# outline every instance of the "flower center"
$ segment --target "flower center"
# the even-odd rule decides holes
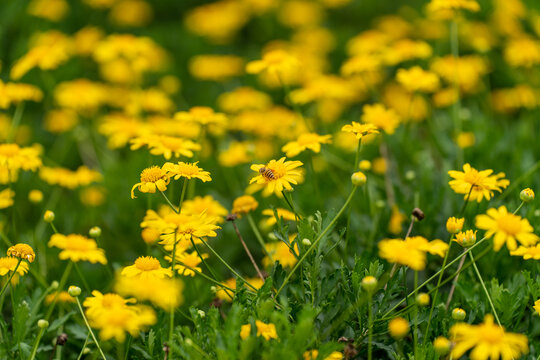
[[[145,271],[149,271],[156,270],[160,268],[160,264],[158,260],[157,259],[152,257],[147,256],[145,257],[141,257],[137,258],[135,262],[135,266],[140,270]]]
[[[193,164],[183,163],[185,164],[178,164],[177,173],[186,175],[191,176],[189,175],[194,175],[198,174],[199,170],[198,166]]]
[[[514,235],[518,234],[521,230],[521,226],[520,217],[517,216],[512,214],[507,214],[497,219],[497,224],[499,229],[510,235]]]
[[[117,306],[124,306],[125,302],[123,298],[116,294],[110,293],[103,295],[102,302],[102,306],[106,308],[111,308]]]
[[[207,107],[192,107],[190,111],[191,114],[196,117],[207,117],[212,115],[213,111],[211,108]]]
[[[503,342],[504,334],[504,330],[498,327],[494,326],[486,327],[488,326],[484,326],[483,325],[484,331],[480,332],[483,342],[487,342],[494,345],[500,345],[502,340]]]
[[[160,167],[156,166],[152,166],[152,167],[147,168],[142,171],[140,176],[141,182],[156,182],[161,179],[164,175],[163,171]]]
[[[68,240],[66,244],[66,249],[77,251],[81,251],[82,252],[94,249],[96,247],[94,241],[83,237],[84,236],[77,235],[73,235],[68,237]]]

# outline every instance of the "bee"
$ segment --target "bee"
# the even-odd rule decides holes
[[[259,169],[259,173],[263,176],[263,178],[270,180],[274,180],[275,178],[275,176],[272,170],[264,166]]]

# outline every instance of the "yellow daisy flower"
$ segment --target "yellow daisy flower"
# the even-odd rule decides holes
[[[471,359],[480,360],[497,359],[501,358],[504,360],[518,359],[524,354],[528,353],[528,340],[525,335],[505,332],[504,328],[494,324],[493,315],[489,314],[484,317],[484,323],[477,325],[472,325],[462,322],[453,325],[450,330],[450,339],[455,343],[450,356],[455,359],[461,358],[469,349],[473,349],[470,354]]]
[[[10,144],[0,144],[0,183],[5,184],[17,181],[19,170],[31,171],[35,171],[43,164],[40,158],[41,148],[37,146],[27,147],[22,148],[18,145],[9,143]]]
[[[401,317],[397,317],[389,321],[388,326],[389,331],[391,336],[395,339],[397,340],[401,339],[406,336],[409,332],[410,328],[409,322],[405,319]]]
[[[517,250],[510,251],[511,256],[522,256],[524,260],[534,259],[535,260],[540,260],[540,243],[535,246],[527,247],[521,246],[516,249]]]
[[[271,255],[274,262],[267,256],[263,258],[262,262],[263,266],[268,267],[272,266],[277,260],[284,267],[292,268],[296,264],[298,260],[297,256],[294,254],[292,252],[288,245],[281,241],[277,241],[272,243],[266,244],[266,251]],[[294,249],[298,255],[299,251],[298,247],[295,243]]]
[[[127,277],[134,277],[144,281],[156,278],[163,278],[167,276],[171,278],[172,273],[170,268],[162,268],[159,260],[154,257],[148,256],[141,256],[136,259],[133,265],[125,267],[122,271],[120,275]]]
[[[345,132],[349,132],[354,134],[355,135],[357,139],[361,139],[363,136],[371,134],[379,134],[379,130],[378,130],[377,126],[376,126],[372,124],[362,124],[354,121],[353,120],[351,124],[344,125],[341,130]]]
[[[78,234],[71,234],[67,235],[59,234],[53,234],[48,244],[49,247],[56,247],[62,250],[59,254],[59,259],[64,260],[69,259],[75,262],[84,261],[95,263],[107,264],[107,261],[104,250],[97,247],[95,240],[86,237]]]
[[[16,257],[12,257],[8,256],[9,257],[1,257],[0,260],[0,276],[3,276],[14,270],[17,268],[17,273],[21,276],[25,275],[28,271],[29,268],[27,263],[25,262],[21,262],[18,267],[17,267],[17,263],[20,261]]]
[[[208,107],[199,106],[195,106],[186,111],[177,112],[174,117],[176,120],[183,121],[189,121],[198,123],[202,125],[214,124],[219,125],[223,125],[227,122],[227,117],[222,113],[216,113],[212,108]]]
[[[12,206],[14,203],[13,197],[15,196],[15,192],[9,188],[7,188],[1,191],[0,192],[0,209],[3,209]]]
[[[493,191],[497,191],[501,192],[502,188],[506,188],[510,184],[509,180],[504,179],[505,175],[503,172],[495,175],[491,175],[494,171],[490,169],[479,171],[473,168],[468,163],[463,166],[463,172],[454,170],[449,171],[448,173],[454,180],[449,181],[450,187],[458,194],[464,194],[464,198],[470,200],[480,202],[485,198],[489,201],[493,195]]]
[[[298,68],[299,64],[298,59],[284,50],[279,49],[277,50],[269,51],[264,54],[261,60],[250,61],[246,66],[246,72],[250,74],[258,74],[264,72],[280,75],[283,73],[288,73]]]
[[[170,181],[170,176],[168,176],[166,170],[163,169],[157,166],[152,166],[145,169],[141,172],[140,177],[141,182],[134,185],[131,190],[131,197],[132,199],[136,198],[134,194],[135,188],[144,193],[155,193],[156,189],[160,191],[165,191]]]
[[[327,144],[331,143],[331,135],[319,135],[315,133],[305,133],[300,135],[296,141],[292,141],[288,143],[282,147],[282,151],[285,152],[287,157],[293,157],[299,154],[305,150],[309,149],[316,153],[319,153],[321,149],[321,144]]]
[[[131,145],[130,149],[135,150],[147,145],[152,155],[162,155],[168,161],[173,155],[177,158],[183,156],[191,158],[194,154],[193,151],[200,151],[202,146],[190,140],[184,138],[171,136],[159,135],[146,135],[137,137],[130,140]]]
[[[7,253],[7,255],[13,257],[17,258],[24,259],[31,263],[33,262],[35,258],[35,254],[33,249],[32,248],[32,247],[27,244],[21,243],[19,243],[8,248]]]
[[[536,301],[535,302],[534,308],[539,315],[540,315],[540,299]]]
[[[387,239],[380,241],[378,245],[379,249],[379,256],[391,263],[395,263],[407,266],[414,270],[419,271],[423,270],[426,265],[426,253],[429,252],[431,254],[444,257],[448,248],[448,244],[440,240],[429,241],[423,237],[419,236],[409,237],[405,240],[397,239]]]
[[[176,259],[175,270],[181,275],[194,277],[197,273],[194,271],[202,272],[202,268],[198,266],[202,261],[198,254],[195,251],[191,253],[176,251]],[[172,263],[172,256],[165,256],[165,260],[166,260]],[[201,254],[204,260],[208,258],[208,254]]]
[[[226,209],[216,200],[210,195],[203,196],[205,197],[197,196],[190,200],[185,200],[182,205],[182,213],[191,214],[200,214],[204,212],[208,218],[212,219],[216,223],[224,223],[224,218],[228,213],[227,209]]]
[[[237,198],[233,201],[233,207],[231,212],[234,214],[238,215],[239,217],[244,214],[246,214],[257,209],[258,205],[259,205],[255,198],[249,195],[244,195]]]
[[[163,171],[165,171],[169,177],[174,177],[175,180],[178,180],[181,176],[187,179],[198,178],[204,182],[211,181],[210,173],[197,166],[198,162],[192,163],[179,162],[176,164],[170,162],[166,162],[162,167]]]
[[[259,174],[250,180],[250,183],[263,184],[266,186],[267,191],[271,193],[280,194],[284,189],[287,190],[292,191],[291,183],[296,185],[298,182],[298,177],[301,177],[301,173],[295,169],[303,165],[303,163],[299,161],[285,161],[285,156],[278,160],[272,160],[267,164],[255,164],[251,166],[251,170],[258,172]]]
[[[415,66],[409,69],[398,69],[396,77],[397,82],[410,92],[423,92],[430,93],[435,91],[439,88],[440,84],[439,77],[434,73],[429,71],[423,70],[420,66]]]
[[[136,277],[132,277],[118,276],[115,281],[114,290],[123,296],[133,296],[140,301],[149,301],[155,305],[167,311],[180,306],[183,301],[183,283],[178,279],[168,278],[170,277],[147,279],[142,281]]]
[[[59,302],[68,303],[74,303],[76,302],[75,298],[70,295],[67,291],[61,291],[59,292],[51,293],[45,297],[45,302],[46,304],[50,304],[54,302],[55,300]]]
[[[428,5],[428,11],[432,12],[442,10],[452,10],[463,9],[471,11],[476,12],[480,10],[480,6],[476,0],[432,0]]]
[[[295,221],[296,219],[295,214],[292,212],[286,209],[280,208],[276,208],[275,210],[277,214],[277,217],[283,219],[281,220],[290,221]],[[273,209],[266,209],[262,211],[263,216],[264,215],[269,217],[264,222],[265,227],[270,227],[276,224],[277,220]]]
[[[364,105],[363,110],[363,114],[361,118],[362,122],[373,125],[380,129],[389,134],[393,134],[400,123],[400,118],[395,110],[386,108],[383,104],[374,104],[372,105]]]
[[[528,220],[508,212],[505,206],[502,206],[497,209],[494,208],[488,209],[486,214],[476,216],[475,221],[475,226],[480,229],[486,230],[485,236],[489,238],[494,237],[494,250],[498,252],[505,243],[509,250],[512,251],[517,249],[517,241],[526,247],[535,245],[540,239],[537,235],[533,233],[533,229]]]

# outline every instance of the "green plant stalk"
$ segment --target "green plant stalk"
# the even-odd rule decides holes
[[[492,310],[495,317],[499,326],[502,326],[497,313],[490,295],[487,289],[480,273],[474,259],[472,252],[469,252],[469,254],[472,264],[484,291],[487,297]]]
[[[12,141],[16,133],[16,131],[20,123],[24,109],[25,103],[21,101],[17,104],[12,120],[9,132],[6,140],[8,143]]]
[[[201,260],[201,261],[211,274],[216,281],[217,281],[218,277],[213,269],[206,261],[200,252],[194,241],[192,237],[190,237],[190,240],[194,249]]]
[[[172,210],[177,214],[181,213],[180,212],[180,211],[176,209],[172,203],[168,198],[164,192],[160,190],[161,193]]]
[[[358,141],[357,150],[356,148],[355,158],[353,166],[353,173],[357,171],[359,167],[359,161],[360,155],[362,148],[362,139],[361,137]],[[351,216],[352,211],[352,207],[351,206],[348,210],[347,214],[346,233],[345,231],[346,236],[345,241],[345,253],[347,253],[350,231],[349,232]]]
[[[73,262],[75,269],[81,279],[86,291],[89,293],[91,293],[91,289],[84,275],[76,262]]]
[[[188,186],[189,179],[185,178],[184,181],[182,189],[180,198],[179,203],[178,209],[180,214],[182,210],[182,205],[185,198],[186,191]]]
[[[70,260],[66,266],[63,273],[58,287],[57,292],[48,310],[46,315],[45,320],[49,320],[51,316],[58,299],[58,295],[59,293],[64,287],[66,283],[70,273],[73,266],[73,262]]]
[[[275,296],[277,297],[281,292],[290,280],[292,276],[297,270],[301,265],[308,255],[316,248],[318,244],[322,239],[330,230],[335,224],[338,218],[340,217],[347,207],[352,199],[358,187],[354,186],[349,196],[344,204],[340,210],[332,220],[307,250],[301,258],[300,258],[291,271],[287,276],[281,286],[277,291]]]
[[[414,307],[414,317],[413,332],[414,354],[414,358],[417,359],[418,357],[418,351],[417,347],[418,343],[418,303],[417,299],[418,289],[418,271],[414,271],[414,288],[415,286],[414,299],[415,304]]]
[[[513,212],[514,215],[524,206],[525,202],[523,201],[522,201],[518,208]]]
[[[78,296],[76,296],[75,299],[82,317],[88,329],[90,334],[98,349],[103,359],[106,360],[106,358],[100,345],[88,322],[81,305]]]
[[[14,269],[0,291],[0,297],[3,295],[7,287],[10,283],[16,272],[19,266],[22,261],[22,258],[19,258],[17,263]]]
[[[29,358],[29,360],[34,360],[35,357],[37,353],[37,351],[39,344],[44,332],[45,332],[46,328],[40,328],[38,335],[34,343],[31,354]]]
[[[471,250],[478,246],[488,239],[484,236],[482,239],[459,255],[444,267],[436,273],[422,283],[415,291],[421,289],[438,276],[443,271],[458,261],[464,256],[468,254]],[[383,319],[387,316],[403,303],[406,299],[402,299],[382,316]],[[414,292],[409,294],[406,298],[407,298],[414,294]]]
[[[282,194],[286,202],[291,209],[295,215],[296,223],[297,221],[302,219],[302,217],[297,211],[293,201],[292,196],[289,199],[290,193],[286,192],[288,191],[282,190]]]
[[[86,338],[82,348],[78,356],[77,360],[80,360],[82,357],[87,344],[90,336],[90,333],[89,333]]]
[[[274,261],[271,255],[267,250],[263,239],[252,217],[250,213],[247,213],[246,217],[247,217],[249,223],[251,228],[254,233],[256,238],[260,245],[263,251],[273,264]]]
[[[373,326],[373,316],[372,311],[373,311],[372,307],[373,303],[372,298],[372,294],[370,291],[368,301],[368,360],[372,360],[372,346]]]
[[[169,334],[168,341],[170,349],[170,354],[172,359],[172,354],[173,350],[171,344],[172,344],[172,340],[174,327],[174,313],[175,315],[174,307],[171,306],[170,313]],[[175,228],[174,233],[174,241],[172,255],[172,272],[173,282],[176,278],[176,271],[175,267],[176,263],[176,255],[177,237],[177,233]],[[184,182],[184,190],[186,186],[186,182]],[[181,202],[180,205],[181,207]]]
[[[424,337],[425,340],[428,339],[431,320],[435,304],[436,304],[438,295],[439,288],[441,284],[442,279],[444,272],[444,270],[440,273],[438,280],[435,292],[429,314],[428,319],[428,321]],[[444,269],[448,259],[449,255],[452,245],[452,241],[453,235],[450,236],[449,246],[444,258],[442,266],[443,270]]]
[[[257,291],[258,290],[243,277],[234,270],[217,252],[202,238],[200,238],[201,240],[208,249],[226,266],[235,276],[239,278],[255,291]]]
[[[460,114],[459,114],[461,107],[460,91],[459,87],[457,69],[455,73],[454,84],[454,89],[457,93],[457,99],[452,108],[452,117],[455,128],[455,137],[462,131],[462,124]],[[459,56],[459,48],[458,25],[455,20],[452,20],[450,26],[450,41],[452,56],[457,60]],[[463,161],[463,150],[458,147],[458,164],[461,164]]]

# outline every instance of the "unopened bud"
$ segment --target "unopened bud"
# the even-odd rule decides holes
[[[75,297],[79,296],[81,293],[81,289],[79,287],[75,286],[69,286],[68,291],[68,292],[70,296]]]
[[[58,289],[59,285],[59,282],[55,280],[55,281],[52,282],[50,286],[52,290],[54,290]]]
[[[100,227],[96,226],[93,226],[89,231],[89,236],[93,238],[97,238],[101,236],[102,231]]]
[[[62,346],[63,346],[67,343],[68,339],[68,335],[65,333],[59,334],[56,340],[56,344]]]
[[[37,324],[39,328],[44,329],[48,327],[49,326],[49,322],[48,321],[44,319],[39,319],[41,320],[38,320]]]
[[[412,215],[419,221],[423,220],[425,217],[425,216],[422,210],[418,208],[414,208],[412,212]]]
[[[433,345],[435,352],[440,356],[446,355],[450,352],[451,344],[450,340],[444,337],[440,336],[441,337],[438,337],[434,340]]]
[[[43,194],[40,190],[34,189],[29,192],[28,197],[29,201],[33,203],[40,203],[43,199]]]
[[[92,350],[88,347],[84,347],[83,352],[83,354],[89,354],[91,351]]]
[[[455,235],[455,241],[460,245],[465,248],[466,248],[470,247],[476,243],[476,231],[470,230],[468,230],[464,232],[459,232],[459,233]]]
[[[189,338],[186,338],[188,339],[184,339],[186,340],[184,341],[187,346],[191,346],[193,345],[193,341]]]
[[[48,223],[52,223],[55,219],[55,214],[54,212],[50,210],[46,210],[43,217],[44,221]]]
[[[206,314],[205,313],[203,310],[198,310],[198,313],[201,318],[204,318]]]
[[[461,321],[465,319],[466,315],[466,311],[460,308],[454,308],[452,311],[452,318],[455,320]]]
[[[354,173],[353,173],[351,177],[351,182],[352,180],[353,185],[358,186],[362,186],[367,182],[367,178],[365,174],[359,171]]]
[[[449,217],[446,223],[446,227],[447,231],[451,234],[454,234],[459,232],[462,230],[464,223],[465,218],[461,218]]]
[[[216,286],[211,286],[210,289],[212,293],[216,293],[217,291],[217,290]]]
[[[426,293],[419,293],[416,298],[416,301],[418,305],[423,306],[428,306],[430,302],[430,296]]]
[[[524,189],[520,192],[520,198],[522,201],[527,203],[533,201],[535,197],[534,191],[532,189],[528,188]]]
[[[411,170],[410,170],[405,173],[405,179],[409,181],[413,181],[416,177],[416,175],[415,171]]]
[[[306,246],[311,246],[312,244],[310,240],[306,238],[305,237],[302,241],[302,244]]]
[[[376,278],[373,276],[367,276],[362,279],[362,288],[368,292],[368,293],[372,293],[377,287],[378,282]]]

